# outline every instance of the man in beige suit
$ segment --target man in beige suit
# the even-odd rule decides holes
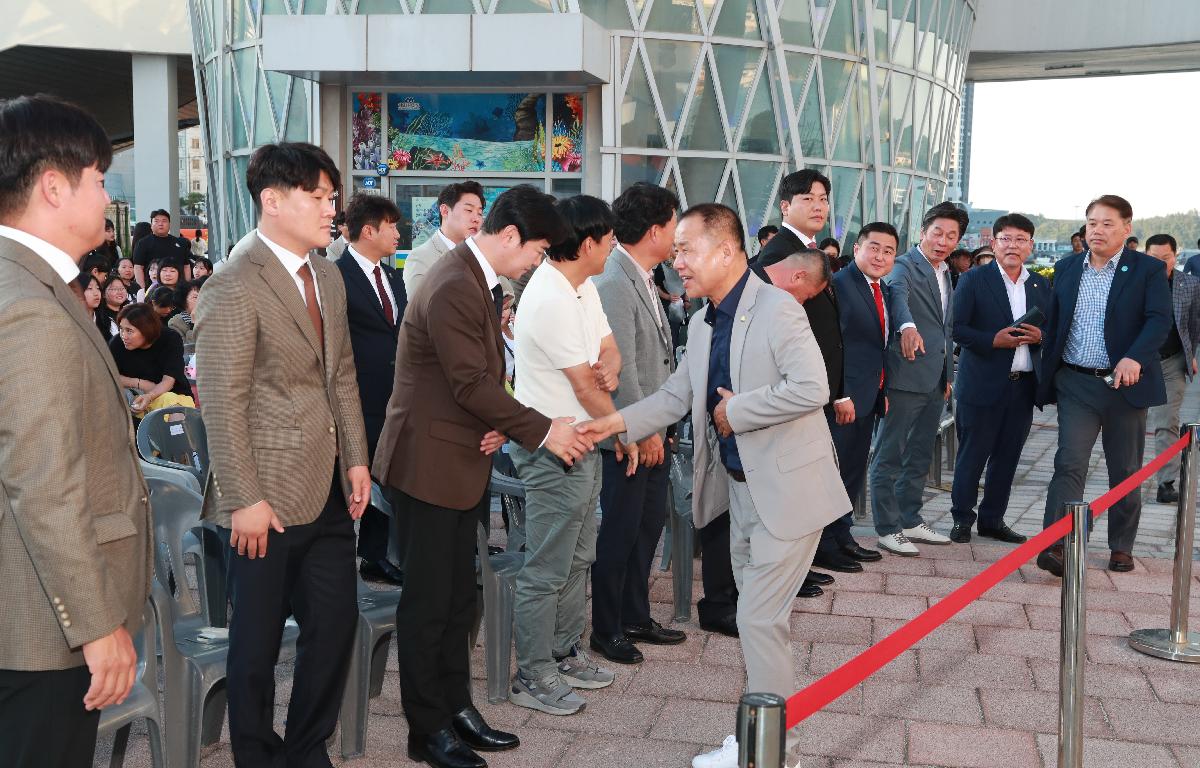
[[[136,657],[130,636],[140,626],[151,573],[150,521],[145,484],[138,466],[131,421],[112,359],[95,326],[68,285],[79,274],[78,257],[103,241],[106,195],[102,176],[111,159],[110,140],[91,116],[74,106],[40,95],[0,102],[0,351],[0,583],[5,591],[0,616],[0,763],[18,768],[91,766],[100,708],[123,702],[136,678]]]
[[[440,193],[437,201],[441,222],[439,227],[426,242],[412,251],[406,259],[402,273],[406,292],[411,302],[419,287],[434,264],[458,245],[479,232],[483,221],[484,205],[484,189],[477,181],[469,180],[449,184]]]
[[[763,282],[747,268],[742,226],[735,213],[721,204],[700,204],[682,215],[675,236],[676,262],[688,296],[710,298],[708,310],[692,317],[687,353],[676,371],[656,393],[590,425],[589,433],[596,439],[626,430],[630,440],[640,440],[692,413],[694,441],[694,522],[700,528],[729,508],[731,517],[731,558],[740,595],[737,617],[750,691],[789,696],[795,691],[789,620],[794,598],[810,566],[824,526],[851,506],[839,478],[834,447],[822,408],[828,400],[828,383],[824,363],[802,307],[787,293]],[[738,753],[736,739],[730,735],[720,749],[694,759],[694,768],[736,768]]]
[[[228,668],[230,739],[237,765],[330,766],[324,744],[334,731],[357,621],[355,534],[352,521],[360,517],[371,495],[367,448],[347,322],[344,284],[334,264],[309,252],[327,245],[340,174],[327,154],[312,144],[289,143],[259,147],[249,161],[246,183],[258,212],[258,227],[237,243],[226,266],[211,277],[202,293],[196,316],[198,387],[208,435],[212,468],[203,517],[231,530],[230,584],[233,607]],[[290,612],[301,628],[285,738],[274,733],[274,670],[284,623]]]

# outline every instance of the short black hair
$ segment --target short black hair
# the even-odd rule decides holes
[[[165,326],[163,320],[148,303],[138,302],[127,305],[120,310],[117,316],[117,324],[126,321],[140,332],[148,344],[152,345],[158,341],[164,330]]]
[[[1177,240],[1172,235],[1166,234],[1155,234],[1146,239],[1145,246],[1147,249],[1152,246],[1160,246],[1164,245],[1169,247],[1173,254],[1178,252]]]
[[[82,272],[91,273],[95,268],[106,273],[112,270],[107,257],[102,253],[95,251],[90,251],[84,258],[80,268]]]
[[[345,210],[345,223],[348,233],[348,239],[352,242],[358,240],[361,236],[363,228],[368,225],[379,228],[383,222],[392,223],[401,221],[402,217],[401,211],[391,199],[380,195],[362,193],[358,193],[350,201]]]
[[[606,235],[614,231],[616,219],[608,203],[598,198],[587,195],[577,195],[558,202],[555,207],[567,227],[569,233],[568,237],[547,249],[547,255],[552,261],[564,262],[575,261],[578,257],[578,251],[585,241],[590,239],[598,242]]]
[[[778,233],[779,229],[776,225],[766,225],[759,228],[756,234],[756,238],[761,245],[772,236]]]
[[[204,265],[210,274],[214,271],[214,264],[208,257],[198,257],[193,260],[193,267]]]
[[[346,224],[346,214],[345,210],[340,210],[336,212],[334,217],[332,221],[333,226],[338,227]]]
[[[1074,232],[1070,235],[1070,239],[1073,240],[1076,238],[1083,239],[1085,235],[1081,232]]]
[[[831,195],[833,191],[830,179],[815,169],[803,169],[784,176],[780,184],[779,195],[781,201],[789,201],[799,194],[807,194],[811,191],[813,183],[821,183],[827,194]]]
[[[546,239],[553,246],[569,237],[569,229],[556,209],[554,197],[529,184],[520,184],[505,191],[492,204],[480,230],[485,234],[498,234],[510,225],[517,229],[522,243],[534,240]]]
[[[441,190],[438,196],[437,203],[439,207],[444,204],[453,209],[464,194],[474,194],[479,198],[480,204],[484,204],[485,197],[483,186],[473,179],[449,184]]]
[[[612,204],[612,211],[617,220],[613,231],[618,242],[628,245],[633,245],[641,241],[653,226],[664,226],[669,222],[680,206],[679,198],[672,192],[664,187],[646,182],[637,182],[624,190]]]
[[[745,249],[745,236],[743,224],[735,211],[727,206],[719,203],[702,203],[692,206],[679,218],[684,219],[694,217],[699,217],[708,229],[728,239],[735,241],[739,248]]]
[[[898,249],[899,245],[899,236],[895,227],[890,223],[879,221],[866,223],[858,233],[856,241],[861,242],[867,238],[871,233],[878,233],[890,235],[896,242]]]
[[[1013,228],[1026,233],[1032,238],[1035,232],[1035,227],[1032,221],[1027,217],[1018,213],[1010,213],[997,218],[992,227],[994,233],[998,233],[1007,228]]]
[[[928,229],[936,219],[951,219],[959,225],[959,238],[964,234],[969,223],[968,213],[949,201],[945,201],[934,206],[928,210],[922,220],[921,227],[922,232]]]
[[[166,218],[170,221],[172,217],[169,212],[165,209],[157,209],[152,211],[149,217],[151,221],[158,216],[162,216]]]
[[[177,297],[177,287],[163,285],[159,285],[152,289],[146,298],[147,302],[157,307],[161,307],[175,309],[179,308],[180,304]]]
[[[840,253],[841,249],[841,245],[838,240],[832,237],[825,237],[818,245],[818,249],[822,251],[827,247],[832,246]]]
[[[971,252],[965,249],[956,249],[951,252],[947,258],[947,261],[959,258],[965,258],[970,260],[971,256]]]
[[[1105,194],[1091,201],[1085,210],[1085,216],[1090,215],[1091,210],[1098,205],[1104,206],[1116,210],[1121,218],[1128,220],[1133,219],[1133,212],[1131,204],[1125,199],[1117,195]]]
[[[126,287],[127,293],[128,289],[125,285],[124,280],[114,271],[109,273],[105,280],[101,284],[101,289],[102,293],[106,292],[108,287],[113,284],[118,282],[122,284],[122,287]]]
[[[1125,243],[1126,247],[1129,247],[1131,243],[1134,244],[1140,243],[1137,236],[1131,236],[1126,239]]]
[[[208,276],[203,276],[191,281],[180,281],[174,292],[175,306],[179,308],[186,308],[188,294],[193,290],[199,291],[208,279]]]
[[[111,219],[107,218],[105,220],[105,230],[111,230],[115,231],[115,224]]]
[[[297,188],[311,192],[319,185],[322,171],[326,174],[335,190],[341,186],[341,176],[335,163],[325,151],[316,145],[300,142],[285,142],[260,146],[251,156],[246,173],[246,184],[258,215],[262,213],[261,192],[266,189],[288,190]]]
[[[95,166],[102,174],[108,169],[112,158],[111,144],[104,130],[91,114],[80,107],[47,94],[39,94],[0,101],[0,221],[5,221],[24,211],[37,178],[48,170],[54,169],[63,174],[73,186],[78,186],[84,169]]]
[[[89,271],[81,271],[75,280],[81,291],[86,291],[92,282],[96,282],[99,289],[100,287],[100,281]]]

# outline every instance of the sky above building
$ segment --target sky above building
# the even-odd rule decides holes
[[[1101,194],[1116,193],[1130,200],[1136,217],[1162,215],[1200,208],[1200,77],[1200,72],[990,83],[977,83],[975,90],[970,186],[970,201],[975,207],[1007,209],[1059,218],[1082,219],[1087,202]]]

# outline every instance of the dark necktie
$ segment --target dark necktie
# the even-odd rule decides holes
[[[491,291],[495,307],[497,317],[498,321],[502,316],[504,295],[502,288],[498,283]]]
[[[324,349],[323,328],[323,321],[319,304],[317,298],[315,287],[314,277],[309,265],[306,261],[300,268],[298,273],[303,283],[305,301],[308,314],[312,323],[322,350]]]
[[[374,268],[373,272],[378,293],[385,317],[390,325],[395,325],[393,307],[389,299],[382,280],[381,273],[381,267],[377,264]]]
[[[870,282],[873,294],[882,336],[886,347],[887,339],[886,323],[883,298],[880,286],[877,282]],[[884,381],[884,373],[881,369],[880,382],[879,387],[882,388]]]

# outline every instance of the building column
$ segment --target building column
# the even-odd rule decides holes
[[[160,208],[168,210],[172,218],[172,231],[177,232],[179,225],[178,111],[177,68],[174,56],[133,54],[132,59],[134,150],[134,185],[135,221],[148,221],[150,212]]]

